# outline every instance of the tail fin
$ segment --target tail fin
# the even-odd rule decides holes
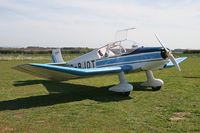
[[[63,63],[64,61],[62,56],[61,51],[60,49],[53,49],[52,52],[52,57],[51,55],[52,61],[52,63]]]

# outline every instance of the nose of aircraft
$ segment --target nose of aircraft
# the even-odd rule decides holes
[[[161,51],[161,55],[164,59],[169,58],[170,60],[180,72],[181,70],[181,69],[177,62],[176,61],[172,53],[172,51],[164,46],[159,39],[155,33],[155,36],[157,40],[160,44],[162,47]]]
[[[166,59],[167,57],[166,51],[162,46],[161,49],[161,55],[163,59]]]

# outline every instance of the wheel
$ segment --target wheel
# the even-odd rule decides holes
[[[130,91],[126,92],[122,92],[121,94],[124,96],[129,96],[130,95]]]
[[[152,87],[153,92],[154,91],[157,91],[161,89],[161,86],[156,86],[158,87]]]

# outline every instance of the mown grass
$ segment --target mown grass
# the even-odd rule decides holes
[[[111,85],[119,83],[116,75],[105,76],[62,82],[52,82],[34,77],[11,69],[11,67],[20,64],[34,62],[38,62],[42,63],[51,61],[47,58],[47,55],[41,55],[46,58],[30,58],[23,60],[0,60],[0,132],[88,132],[161,132],[200,132],[200,55],[187,55],[189,58],[181,64],[182,72],[178,72],[175,68],[166,69],[161,71],[156,71],[155,76],[163,79],[165,83],[163,87],[160,91],[153,91],[149,88],[140,87],[140,83],[146,80],[145,74],[143,72],[127,74],[126,76],[128,81],[133,84],[135,90],[131,92],[130,97],[124,97],[107,90]],[[65,59],[73,58],[73,56],[66,56]]]

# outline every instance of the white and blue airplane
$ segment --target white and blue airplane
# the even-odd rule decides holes
[[[128,83],[125,77],[125,73],[143,71],[146,73],[147,81],[140,85],[150,87],[154,90],[160,90],[164,83],[161,79],[155,79],[152,71],[161,69],[175,66],[180,72],[181,70],[179,64],[187,58],[187,57],[174,58],[171,51],[163,45],[156,35],[155,35],[158,41],[162,47],[146,47],[142,46],[140,47],[136,45],[134,41],[131,41],[126,39],[113,42],[106,45],[100,48],[98,48],[92,51],[74,59],[65,62],[62,57],[60,49],[52,49],[52,63],[42,64],[38,64],[34,63],[26,64],[19,65],[14,67],[14,69],[39,77],[48,79],[50,80],[63,81],[81,78],[85,78],[93,76],[111,74],[118,74],[119,80],[119,84],[108,89],[111,91],[118,92],[126,96],[128,96],[133,89],[132,85]],[[124,48],[123,44],[128,42],[132,44],[132,48],[128,49]]]

